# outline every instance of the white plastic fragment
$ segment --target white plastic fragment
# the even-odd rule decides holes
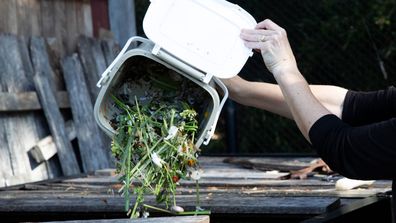
[[[204,172],[200,169],[196,169],[192,170],[190,174],[190,178],[194,180],[199,180],[201,177],[203,173]]]
[[[168,135],[163,139],[168,140],[173,139],[176,135],[178,131],[178,128],[175,126],[171,126],[168,131]]]
[[[164,162],[155,152],[151,154],[151,157],[154,164],[160,168],[162,168],[162,163]]]
[[[336,189],[336,190],[340,190],[345,191],[343,190],[348,190],[364,186],[369,186],[375,182],[374,180],[358,180],[346,178],[345,177],[338,180],[337,181],[335,185]]]

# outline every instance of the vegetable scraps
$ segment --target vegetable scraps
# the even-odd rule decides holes
[[[199,187],[198,183],[201,173],[198,162],[199,149],[194,145],[199,127],[198,122],[198,115],[193,106],[196,101],[189,99],[190,94],[186,93],[183,89],[195,89],[186,87],[186,81],[179,78],[169,78],[170,82],[165,79],[159,80],[155,75],[151,75],[149,80],[125,80],[129,84],[133,82],[134,86],[128,85],[128,89],[146,87],[144,95],[136,95],[117,92],[111,95],[114,105],[119,111],[110,124],[117,132],[113,138],[111,148],[112,153],[116,160],[116,170],[121,175],[120,180],[123,185],[120,190],[125,199],[125,211],[133,218],[148,216],[147,209],[153,209],[175,214],[189,214],[176,204],[176,188],[181,179],[195,180],[197,188],[197,209],[193,214],[208,213],[199,208]],[[155,195],[157,204],[164,204],[166,209],[144,204],[146,194]],[[136,194],[135,204],[130,205],[131,194]],[[118,89],[125,89],[125,84]]]

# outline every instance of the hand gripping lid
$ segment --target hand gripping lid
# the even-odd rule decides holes
[[[224,0],[152,0],[144,18],[143,25],[144,31],[148,38],[174,56],[188,64],[208,74],[221,78],[229,78],[238,74],[248,59],[253,54],[251,50],[245,47],[239,35],[242,28],[253,29],[257,23],[254,18],[248,13],[237,5],[228,2]]]

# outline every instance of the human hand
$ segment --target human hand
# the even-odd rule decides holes
[[[282,28],[270,20],[266,19],[256,25],[255,29],[242,29],[240,36],[244,41],[246,47],[260,50],[262,56],[264,60],[266,66],[269,71],[274,75],[288,71],[293,71],[298,68],[292,51],[287,37],[286,31]]]

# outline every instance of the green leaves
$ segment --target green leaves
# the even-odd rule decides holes
[[[155,195],[157,203],[165,203],[166,207],[176,206],[176,184],[180,178],[187,178],[188,173],[191,169],[198,168],[197,160],[198,152],[194,145],[194,137],[198,129],[197,113],[187,103],[181,102],[163,102],[159,100],[152,100],[149,104],[142,106],[135,96],[135,106],[129,106],[115,96],[111,95],[115,105],[123,112],[116,117],[117,134],[114,136],[111,149],[112,153],[117,161],[117,171],[122,175],[120,179],[123,184],[122,193],[125,199],[125,209],[133,218],[139,216],[139,211],[144,201],[144,195],[148,193]],[[131,211],[130,208],[130,196],[132,183],[133,185],[133,192],[136,196],[136,200]],[[169,203],[173,200],[173,204]]]

